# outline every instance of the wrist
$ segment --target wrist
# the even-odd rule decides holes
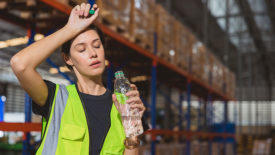
[[[134,149],[139,147],[140,143],[140,141],[138,137],[139,136],[134,136],[130,137],[126,137],[125,141],[124,139],[124,144],[125,148],[129,149],[130,150]]]
[[[70,35],[70,38],[72,38],[79,34],[81,32],[75,28],[70,26],[67,24],[61,29],[65,32],[63,33],[66,33]]]

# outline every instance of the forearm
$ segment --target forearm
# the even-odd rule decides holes
[[[124,155],[139,155],[139,148],[137,148],[130,150],[126,148],[125,147]]]
[[[11,62],[15,63],[19,63],[21,65],[14,65],[16,66],[20,66],[22,70],[23,69],[31,68],[34,69],[53,53],[54,51],[64,43],[69,40],[75,36],[77,32],[72,31],[68,28],[65,26],[56,32],[36,42],[25,48],[19,52],[12,58]]]

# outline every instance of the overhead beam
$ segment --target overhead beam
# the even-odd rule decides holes
[[[270,68],[269,62],[267,54],[267,49],[262,38],[261,33],[254,19],[253,14],[253,13],[247,0],[236,0],[237,3],[243,16],[248,28],[248,30],[250,34],[251,35],[256,48],[258,52],[261,52],[261,57],[263,65],[264,73],[264,75],[263,75],[266,81],[267,87],[269,90],[269,100],[271,100],[272,96],[272,82]]]

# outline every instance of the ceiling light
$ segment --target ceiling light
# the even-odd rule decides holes
[[[37,41],[40,40],[44,38],[44,35],[40,34],[36,34],[34,38],[36,42]]]
[[[49,71],[51,74],[57,74],[58,72],[59,71],[55,68],[50,68]]]
[[[133,82],[140,82],[145,81],[149,78],[148,77],[144,75],[145,76],[140,76],[132,77],[131,80]]]
[[[59,68],[61,72],[70,72],[69,68],[66,66],[62,66]]]
[[[7,101],[6,100],[6,97],[5,96],[1,96],[2,103],[3,102]]]
[[[0,41],[0,48],[4,48],[8,47],[8,44],[6,42],[2,41]]]
[[[0,48],[6,48],[11,46],[15,46],[27,44],[29,40],[29,37],[27,36],[23,37],[22,37],[11,39],[4,41],[0,41]],[[37,41],[41,39],[44,38],[44,35],[40,34],[36,34],[34,38],[36,42]]]
[[[175,54],[175,52],[172,48],[169,52],[170,56],[174,56]]]
[[[70,72],[70,69],[66,66],[62,66],[60,67],[59,68],[60,72],[66,73],[64,72]],[[51,74],[57,74],[58,72],[59,71],[55,68],[50,68],[49,71]]]

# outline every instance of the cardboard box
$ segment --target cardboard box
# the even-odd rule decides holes
[[[114,27],[115,30],[121,32],[125,33],[129,33],[130,28],[131,12],[131,4],[132,4],[130,0],[98,0],[97,3],[100,9],[101,9],[99,17],[99,21],[103,22],[105,25]]]
[[[178,51],[175,46],[175,43],[173,42],[174,28],[173,24],[175,20],[175,18],[168,13],[160,4],[156,5],[155,24],[155,30],[158,36],[158,40],[157,53],[158,56],[174,64],[176,64],[177,54]]]
[[[180,21],[176,20],[175,19],[174,28],[174,37],[173,41],[175,44],[175,48],[178,52],[176,63],[179,66],[184,70],[187,71],[191,70],[188,67],[190,66],[191,60],[191,56],[190,56],[192,48],[193,43],[195,40],[195,38],[191,33],[188,28],[185,27]]]
[[[132,7],[133,11],[132,11],[130,31],[131,36],[133,40],[132,41],[140,45],[147,50],[148,50],[153,53],[154,47],[154,34],[155,28],[154,30],[155,12],[155,1],[153,0],[131,0],[133,6]]]

